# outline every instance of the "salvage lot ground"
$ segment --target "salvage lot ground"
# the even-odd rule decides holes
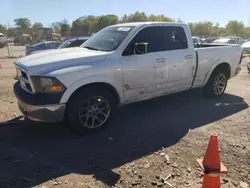
[[[169,183],[176,187],[188,187],[195,188],[201,187],[202,173],[195,164],[195,159],[202,157],[205,151],[208,140],[211,133],[218,132],[221,158],[223,162],[229,169],[228,175],[221,178],[222,187],[247,187],[250,182],[250,112],[249,108],[250,100],[250,76],[247,72],[246,65],[250,57],[245,57],[242,66],[242,72],[236,77],[229,81],[228,88],[225,95],[219,99],[207,99],[202,97],[199,91],[192,91],[127,106],[119,110],[117,116],[111,123],[110,127],[99,133],[77,137],[69,132],[65,127],[58,124],[38,124],[15,117],[20,115],[12,89],[14,81],[15,71],[13,63],[15,59],[0,58],[0,63],[3,67],[0,71],[0,123],[0,180],[0,187],[41,187],[45,188],[62,187],[82,187],[86,188],[99,187],[169,187]],[[14,55],[19,56],[24,54],[23,47],[12,47]],[[5,48],[0,50],[0,55],[7,52]],[[161,180],[167,178],[166,182]]]

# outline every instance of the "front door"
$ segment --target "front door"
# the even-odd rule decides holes
[[[155,71],[156,67],[155,66],[156,61],[159,61],[163,48],[161,27],[157,26],[148,26],[150,27],[145,27],[137,33],[131,41],[124,50],[120,59],[122,64],[124,88],[124,94],[125,102],[146,98],[150,98],[152,96],[157,93],[156,88],[156,80],[159,79]],[[147,44],[147,52],[139,54],[134,52],[134,44],[143,43]]]

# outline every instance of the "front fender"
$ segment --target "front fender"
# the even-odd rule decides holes
[[[105,76],[90,76],[88,77],[82,78],[76,81],[67,88],[62,97],[60,101],[60,103],[67,103],[67,102],[72,94],[78,89],[83,86],[88,84],[97,83],[105,83],[110,85],[115,88],[120,98],[120,102],[123,103],[124,99],[123,94],[123,90],[121,82],[112,79],[112,78]]]

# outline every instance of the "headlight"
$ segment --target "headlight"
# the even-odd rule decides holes
[[[32,82],[34,86],[35,92],[39,92],[56,93],[61,93],[66,89],[64,85],[59,81],[55,78],[49,77],[31,77]]]
[[[21,70],[16,68],[16,77],[14,79],[18,80],[18,78],[22,75]]]

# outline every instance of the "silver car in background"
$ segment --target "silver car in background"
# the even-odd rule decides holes
[[[218,38],[220,39],[215,39],[217,40],[213,41],[213,43],[220,44],[239,44],[238,40],[237,39],[225,38]]]
[[[250,41],[249,41],[247,42],[246,42],[242,44],[243,52],[245,54],[250,54]]]

